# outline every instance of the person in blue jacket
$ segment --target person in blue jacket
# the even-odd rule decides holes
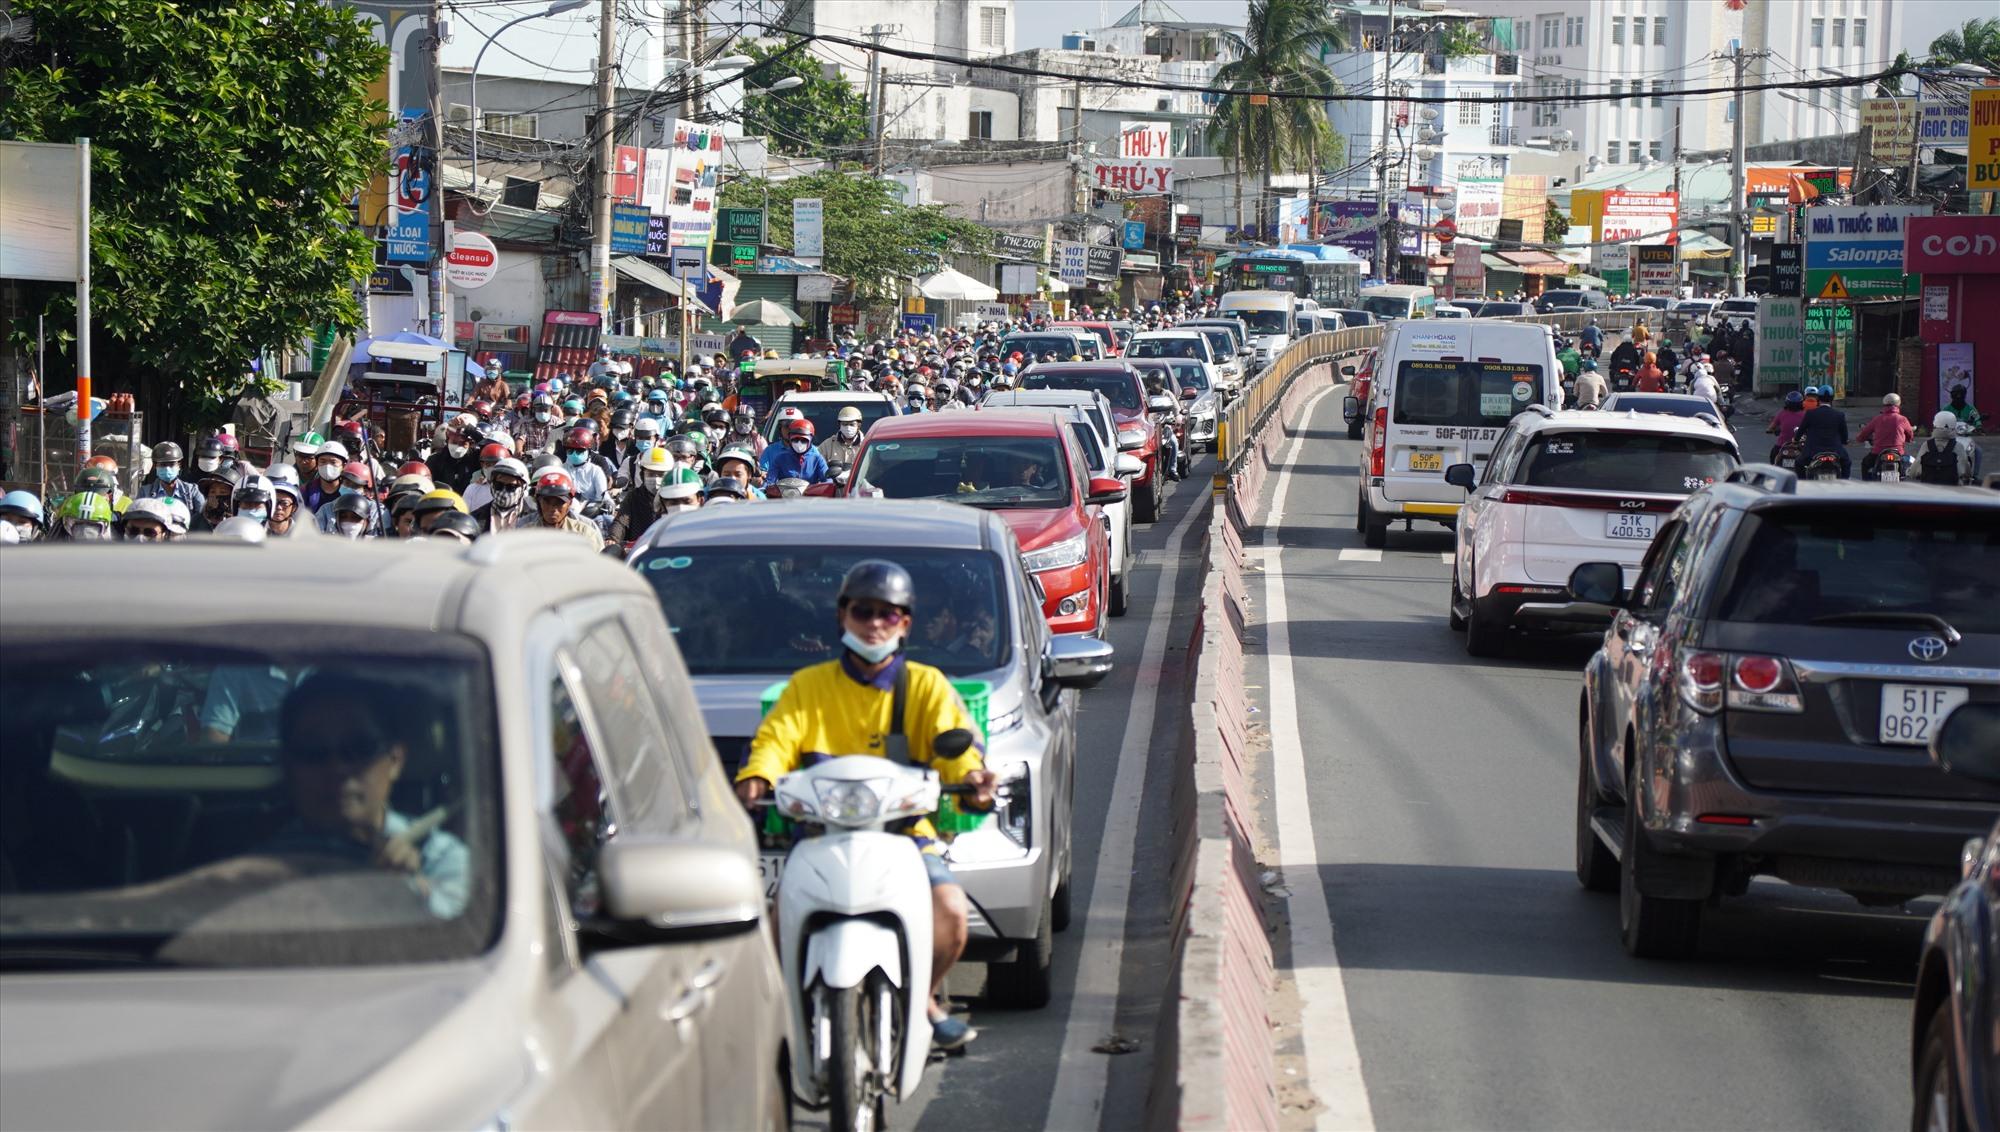
[[[767,445],[760,461],[766,483],[774,483],[785,478],[799,478],[810,484],[826,482],[832,478],[829,465],[824,457],[815,447],[813,426],[809,420],[801,418],[786,422],[783,430],[782,443]]]

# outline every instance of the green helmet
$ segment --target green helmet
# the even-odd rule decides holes
[[[116,518],[110,495],[94,491],[80,491],[67,497],[57,511],[57,519],[109,523]]]

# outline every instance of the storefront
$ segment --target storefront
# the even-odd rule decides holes
[[[1919,420],[1934,414],[1955,386],[1966,386],[1969,401],[1988,415],[2000,407],[2000,320],[1992,316],[2000,306],[2000,216],[1964,216],[1912,217],[1905,226],[1904,272],[1921,278],[1918,327],[1923,349]]]

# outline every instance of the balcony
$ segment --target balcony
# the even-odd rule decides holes
[[[1488,145],[1494,147],[1517,147],[1521,144],[1518,128],[1499,125],[1493,125],[1488,128]]]

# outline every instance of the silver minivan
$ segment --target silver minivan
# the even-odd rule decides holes
[[[565,532],[493,535],[464,550],[425,542],[77,543],[0,548],[0,694],[10,725],[0,756],[6,832],[0,844],[0,1094],[8,1127],[772,1128],[786,1123],[783,986],[766,927],[753,831],[719,771],[674,642],[645,584]]]

